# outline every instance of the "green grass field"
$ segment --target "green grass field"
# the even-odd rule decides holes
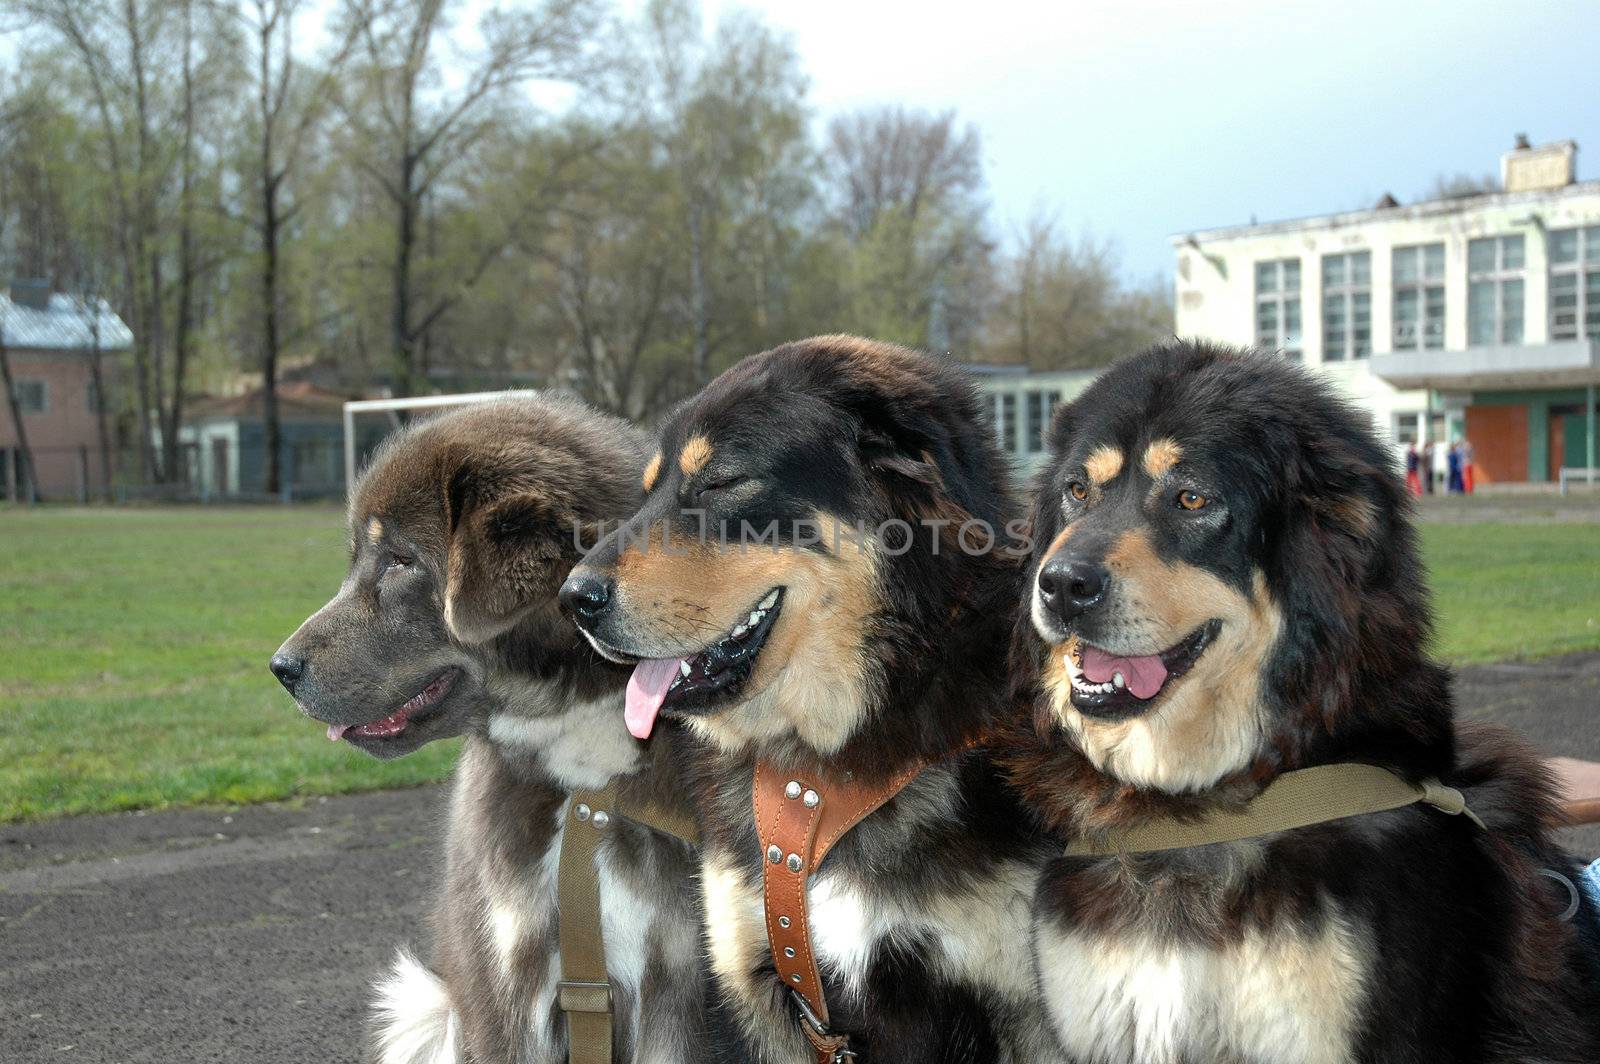
[[[333,509],[184,508],[180,509],[8,511],[0,519],[0,821],[96,811],[202,803],[230,804],[412,784],[444,777],[455,754],[455,744],[438,744],[399,762],[381,763],[325,739],[321,727],[301,717],[265,668],[270,652],[335,589],[343,571],[342,517]],[[1454,661],[1498,660],[1600,647],[1600,526],[1573,523],[1424,525],[1423,534],[1440,616],[1440,653]]]

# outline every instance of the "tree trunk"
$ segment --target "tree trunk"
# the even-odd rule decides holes
[[[179,435],[181,428],[186,375],[193,343],[194,291],[197,270],[194,247],[194,111],[192,2],[184,4],[183,95],[183,132],[181,153],[179,272],[174,343],[174,359],[171,400],[166,415],[167,428],[163,432],[163,467],[166,481],[177,483],[182,476]]]
[[[411,324],[411,274],[417,238],[417,197],[413,187],[414,163],[409,146],[405,146],[402,157],[398,203],[397,242],[393,267],[393,304],[392,313],[393,367],[396,394],[403,397],[414,395],[417,387],[417,347]]]
[[[95,411],[102,482],[101,495],[107,501],[111,499],[112,481],[112,471],[109,434],[107,420],[107,404],[103,375],[103,363],[99,327],[99,302],[97,296],[91,306],[94,316],[91,325],[91,337],[90,368],[95,397]]]
[[[9,349],[0,336],[0,377],[2,377],[11,416],[15,427],[23,474],[27,487],[28,502],[37,502],[38,496],[37,478],[31,448],[28,442],[9,361]]]
[[[278,311],[280,218],[278,198],[279,184],[274,151],[274,110],[272,102],[272,23],[263,17],[260,44],[260,118],[262,125],[261,164],[262,200],[261,233],[263,257],[261,276],[262,352],[261,357],[266,471],[265,490],[270,496],[281,492],[281,430],[277,392],[277,373],[280,343]]]
[[[691,187],[689,211],[691,310],[693,318],[693,382],[696,389],[704,387],[709,378],[709,333],[707,284],[705,274],[705,260],[703,208],[699,195]]]

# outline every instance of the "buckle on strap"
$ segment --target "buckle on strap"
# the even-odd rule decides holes
[[[610,982],[596,982],[572,980],[563,980],[558,985],[558,1005],[563,1012],[606,1014],[611,1013],[613,998]]]
[[[798,1010],[807,1039],[820,1051],[831,1053],[831,1064],[843,1064],[856,1059],[857,1055],[849,1048],[848,1035],[833,1031],[815,1014],[804,996],[790,987],[789,993]]]

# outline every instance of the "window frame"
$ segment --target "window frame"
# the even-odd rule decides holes
[[[1325,254],[1321,258],[1322,316],[1322,362],[1356,361],[1370,358],[1372,351],[1372,308],[1371,253],[1370,248]],[[1331,309],[1335,300],[1342,304],[1341,312],[1343,338],[1336,348],[1330,342],[1329,326],[1332,319]],[[1363,350],[1357,339],[1357,300],[1365,296],[1365,346]],[[1328,277],[1329,265],[1332,260],[1342,261],[1345,277],[1339,284],[1330,284]],[[1354,281],[1356,260],[1366,260],[1365,281]]]
[[[1282,352],[1285,357],[1294,361],[1302,361],[1304,357],[1304,295],[1305,273],[1301,257],[1289,256],[1279,258],[1255,260],[1253,273],[1254,295],[1254,332],[1257,347]],[[1274,323],[1270,339],[1262,328],[1262,310],[1268,306],[1272,307]],[[1273,289],[1262,289],[1262,269],[1265,265],[1273,268],[1274,285]],[[1291,334],[1287,324],[1288,312],[1292,304],[1298,324],[1297,335]],[[1292,292],[1287,286],[1286,269],[1291,263],[1295,268],[1297,282]],[[1292,347],[1289,342],[1292,336],[1300,342]]]
[[[48,414],[50,407],[49,384],[47,379],[18,377],[14,379],[13,389],[19,413],[26,415],[37,415]],[[25,385],[38,386],[38,404],[35,408],[24,402],[22,392]]]
[[[1393,247],[1391,251],[1391,303],[1392,351],[1443,350],[1445,343],[1445,332],[1448,313],[1446,246],[1442,241]],[[1402,339],[1400,313],[1401,293],[1414,293],[1418,316],[1413,324],[1416,330],[1409,343]],[[1413,280],[1400,280],[1399,262],[1405,254],[1416,258],[1416,271]],[[1428,273],[1428,250],[1439,249],[1439,269],[1436,276]],[[1437,292],[1437,316],[1430,315],[1431,294]],[[1437,329],[1430,335],[1430,326]]]
[[[1474,321],[1473,312],[1475,287],[1487,285],[1493,293],[1492,338],[1486,346],[1510,346],[1524,343],[1526,336],[1527,308],[1527,274],[1526,241],[1524,234],[1516,233],[1472,238],[1468,240],[1467,309],[1467,347],[1486,345],[1473,334]],[[1520,313],[1517,319],[1518,327],[1515,337],[1508,335],[1507,327],[1511,320],[1507,312],[1507,286],[1516,284],[1520,292]],[[1472,263],[1472,246],[1492,241],[1495,249],[1494,266],[1488,269],[1474,269]],[[1521,247],[1521,263],[1515,267],[1505,266],[1505,249],[1513,241]]]
[[[1551,230],[1547,237],[1549,281],[1547,319],[1549,341],[1554,342],[1600,339],[1600,224]],[[1570,336],[1559,333],[1556,318],[1556,280],[1565,277],[1573,278],[1573,319]],[[1572,233],[1575,239],[1574,256],[1570,262],[1556,262],[1553,251],[1556,237]]]

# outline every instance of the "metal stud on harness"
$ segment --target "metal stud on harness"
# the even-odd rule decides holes
[[[807,892],[809,877],[840,837],[897,794],[925,767],[920,761],[876,785],[865,785],[852,780],[796,779],[763,760],[757,764],[753,782],[753,807],[762,850],[765,922],[774,968],[796,1004],[800,1030],[815,1051],[817,1064],[839,1064],[854,1059],[847,1034],[832,1029],[811,942]]]

